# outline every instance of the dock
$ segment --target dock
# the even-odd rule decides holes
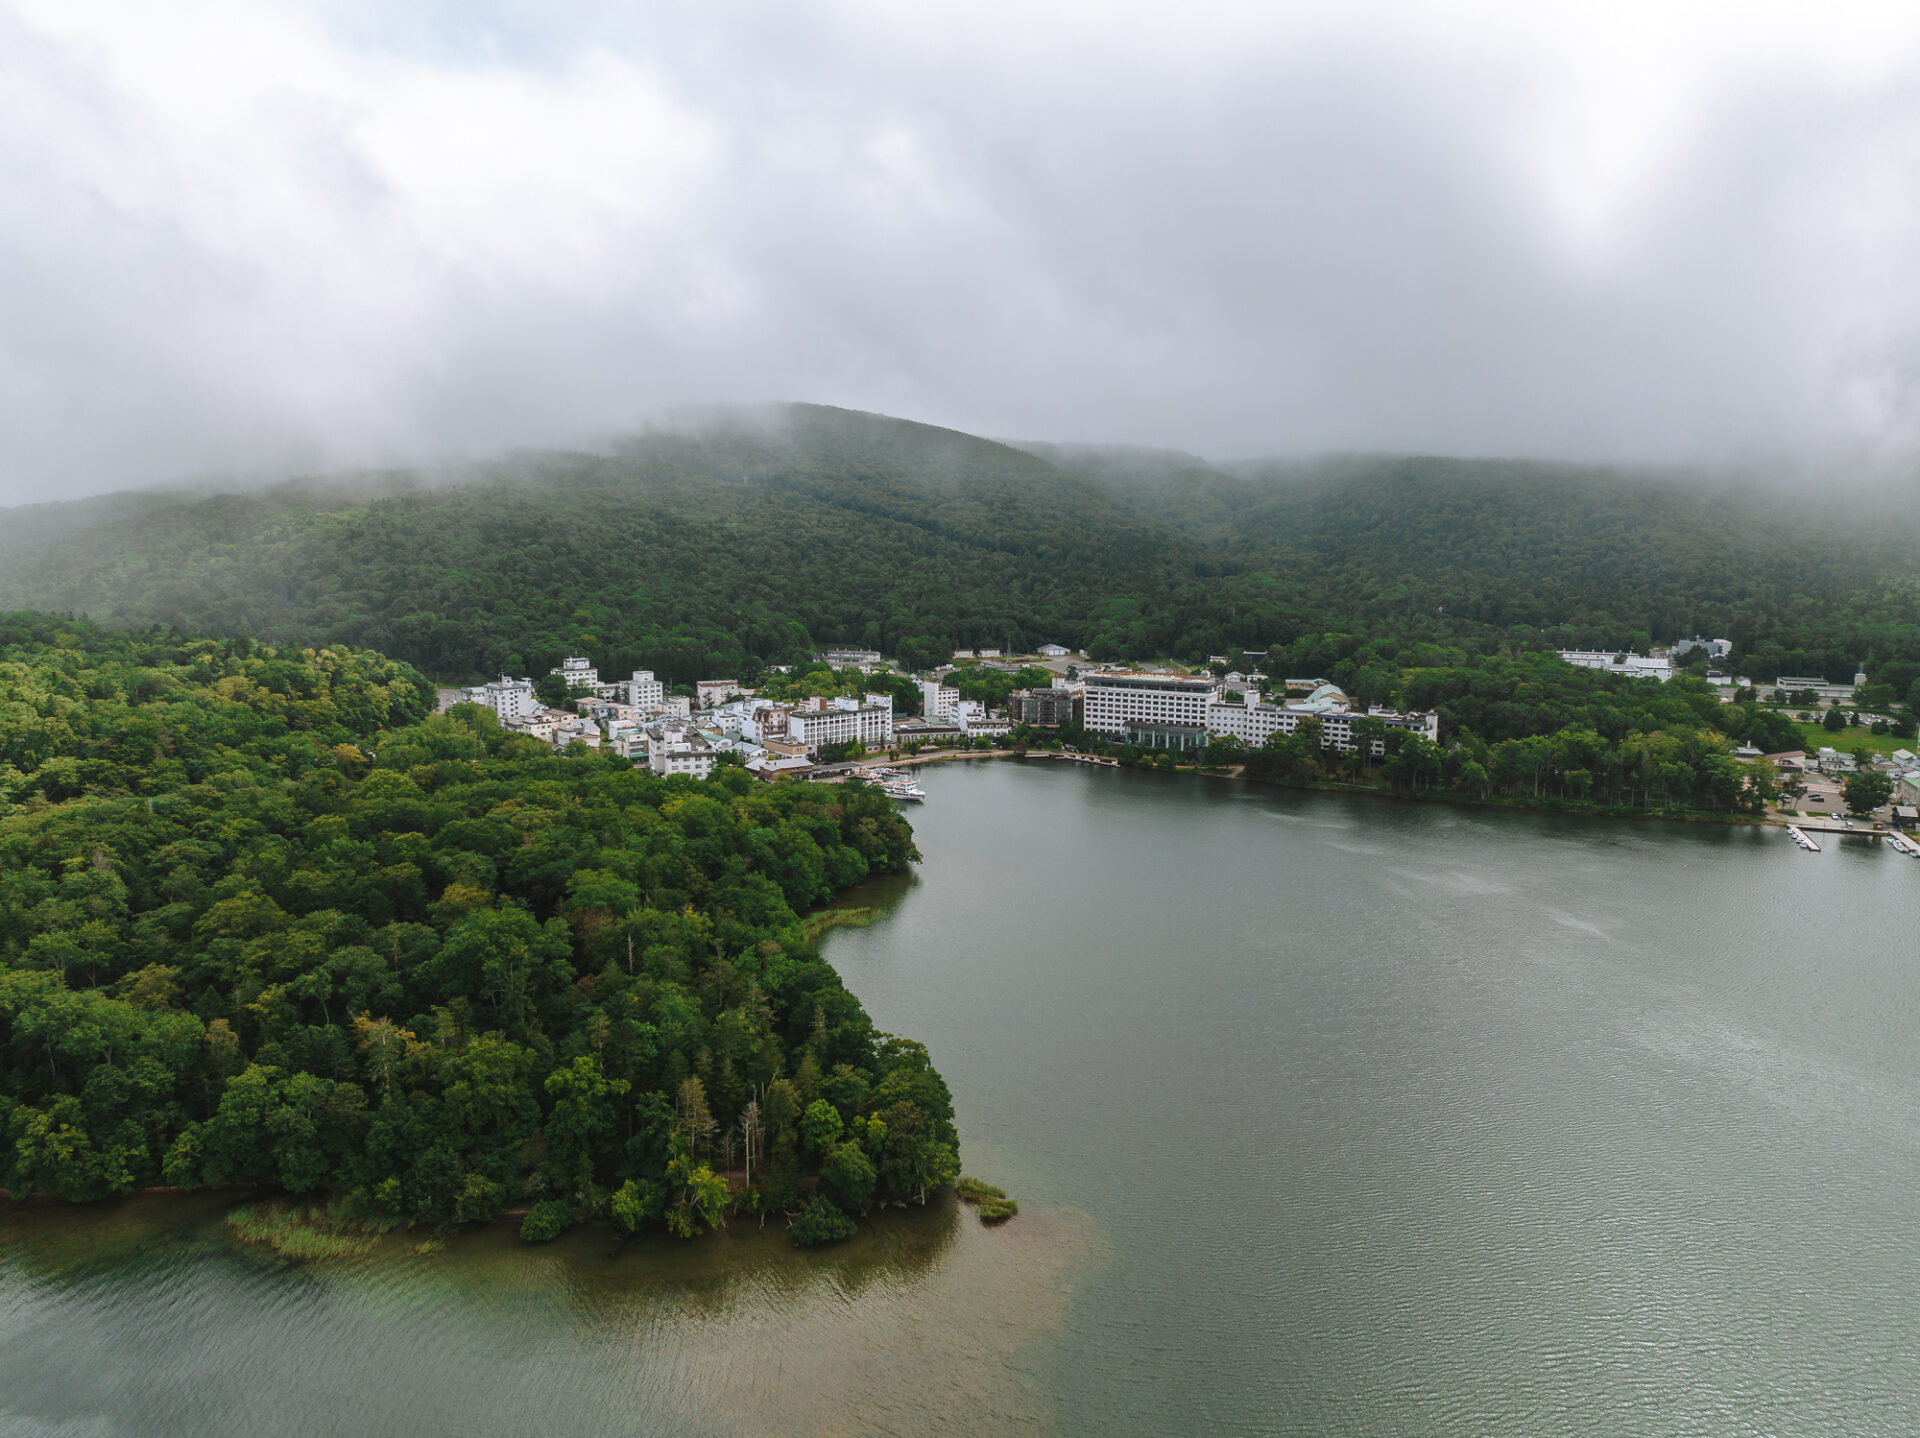
[[[1803,850],[1820,853],[1820,845],[1810,836],[1815,833],[1832,834],[1865,839],[1876,843],[1884,840],[1897,852],[1910,857],[1920,858],[1920,839],[1896,829],[1874,827],[1870,824],[1850,824],[1836,818],[1803,818],[1799,822],[1786,824],[1786,831]]]

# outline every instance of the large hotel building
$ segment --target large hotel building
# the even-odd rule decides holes
[[[1204,748],[1211,737],[1231,735],[1250,748],[1259,748],[1274,733],[1292,733],[1309,717],[1322,725],[1322,747],[1351,751],[1356,747],[1354,723],[1367,717],[1438,741],[1438,716],[1431,713],[1405,713],[1375,708],[1362,715],[1352,711],[1338,686],[1321,685],[1302,702],[1273,704],[1258,700],[1258,676],[1230,676],[1224,681],[1205,675],[1179,675],[1134,671],[1108,671],[1085,675],[1084,728],[1145,748],[1187,751]],[[1385,754],[1385,743],[1376,737],[1372,745],[1376,757]]]

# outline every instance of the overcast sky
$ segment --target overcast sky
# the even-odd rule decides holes
[[[1920,432],[1920,6],[1478,3],[1173,5],[712,0],[620,5],[174,0],[0,0],[0,503],[218,472],[279,472],[593,440],[682,402],[792,398],[885,411],[993,435],[1174,445],[1216,457],[1335,448],[1707,460],[1812,452],[1842,462],[1909,455]]]

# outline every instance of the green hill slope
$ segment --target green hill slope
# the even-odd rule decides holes
[[[951,645],[1067,643],[1105,657],[1203,654],[1333,632],[1492,646],[1541,643],[1616,648],[1702,632],[1731,636],[1755,675],[1920,664],[1919,538],[1903,504],[1804,496],[1679,476],[1520,462],[1371,457],[1218,466],[1179,452],[999,443],[907,421],[810,406],[717,411],[601,455],[529,455],[447,476],[380,474],[230,494],[142,493],[0,513],[0,604],[84,612],[97,620],[380,648],[444,679],[544,669],[566,651],[585,650],[610,673],[645,664],[676,680],[754,669],[825,643],[861,643],[930,663]]]
[[[326,637],[382,649],[443,677],[540,666],[583,646],[614,671],[644,662],[682,679],[799,653],[818,640],[897,646],[915,638],[1015,646],[1083,636],[1090,615],[1117,593],[1159,606],[1159,594],[1191,569],[1195,548],[1165,525],[1129,510],[1091,484],[1002,445],[922,425],[803,406],[726,418],[697,432],[638,439],[613,456],[551,455],[491,466],[454,482],[319,485],[181,501],[124,518],[116,504],[97,500],[102,522],[89,527],[70,514],[62,534],[13,546],[0,581],[0,603],[88,612],[94,619],[307,640]]]
[[[1424,638],[1526,636],[1565,647],[1636,647],[1697,633],[1730,636],[1755,670],[1818,671],[1845,678],[1859,662],[1920,659],[1919,534],[1907,507],[1884,496],[1811,495],[1683,475],[1510,461],[1351,456],[1313,462],[1261,461],[1221,468],[1181,454],[1033,445],[1033,451],[1082,475],[1137,512],[1166,523],[1203,549],[1202,570],[1221,577],[1222,605],[1284,638],[1320,624]]]

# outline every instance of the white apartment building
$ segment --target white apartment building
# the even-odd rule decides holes
[[[597,693],[601,683],[596,668],[585,656],[570,656],[550,672],[563,678],[571,691],[575,689],[583,689]]]
[[[1127,671],[1106,671],[1086,675],[1082,723],[1086,730],[1153,747],[1180,750],[1202,748],[1206,744],[1209,709],[1220,689],[1211,675],[1182,675]]]
[[[976,701],[960,701],[952,710],[951,718],[962,734],[970,738],[1003,736],[1011,732],[1012,724],[1004,717],[993,717],[984,705]]]
[[[944,686],[936,679],[919,681],[922,698],[922,716],[928,719],[946,719],[951,717],[954,707],[961,701],[957,688]]]
[[[1363,716],[1330,704],[1311,700],[1301,704],[1237,703],[1218,701],[1209,707],[1207,724],[1209,735],[1232,736],[1251,749],[1262,747],[1273,733],[1293,734],[1305,719],[1317,719],[1322,727],[1321,748],[1353,752],[1358,745],[1352,727],[1357,718],[1368,717],[1382,721],[1387,727],[1404,729],[1437,743],[1439,736],[1438,714],[1394,711],[1375,707]],[[1373,757],[1385,757],[1385,740],[1375,738],[1371,745]]]
[[[1352,713],[1338,687],[1320,684],[1306,700],[1285,705],[1259,702],[1259,676],[1231,675],[1224,682],[1210,677],[1129,672],[1104,672],[1085,676],[1083,725],[1088,729],[1145,747],[1184,750],[1202,749],[1213,736],[1232,736],[1251,749],[1261,747],[1273,733],[1291,734],[1308,718],[1321,722],[1323,748],[1352,752],[1358,745],[1352,726],[1361,718],[1375,718],[1390,728],[1402,728],[1438,743],[1439,727],[1437,714],[1372,709],[1365,716]],[[1385,742],[1377,737],[1371,745],[1375,757],[1385,756]],[[1225,696],[1230,689],[1237,697],[1230,702]]]
[[[759,744],[768,738],[787,738],[790,727],[789,720],[795,706],[791,704],[756,698],[745,702],[742,708],[741,737]]]
[[[528,678],[512,678],[502,674],[496,681],[463,690],[465,701],[482,705],[492,710],[500,721],[525,717],[534,713],[541,707],[533,692],[533,681]]]
[[[630,679],[622,682],[617,687],[623,692],[618,696],[624,703],[637,709],[654,709],[661,706],[665,697],[664,684],[656,678],[652,670],[636,669]]]
[[[745,693],[737,680],[729,679],[695,681],[695,707],[703,710],[715,707],[731,698],[738,697]]]
[[[709,778],[715,759],[715,752],[702,735],[694,731],[667,729],[662,736],[654,739],[648,744],[648,766],[651,773],[661,777],[684,773],[696,779]]]
[[[881,652],[869,649],[839,648],[827,650],[822,657],[828,664],[837,669],[849,667],[862,667],[880,664],[882,659]]]
[[[883,749],[891,746],[893,735],[892,696],[868,693],[862,701],[847,697],[814,700],[810,705],[796,706],[789,716],[788,736],[812,752],[826,745],[858,741],[870,749]]]

